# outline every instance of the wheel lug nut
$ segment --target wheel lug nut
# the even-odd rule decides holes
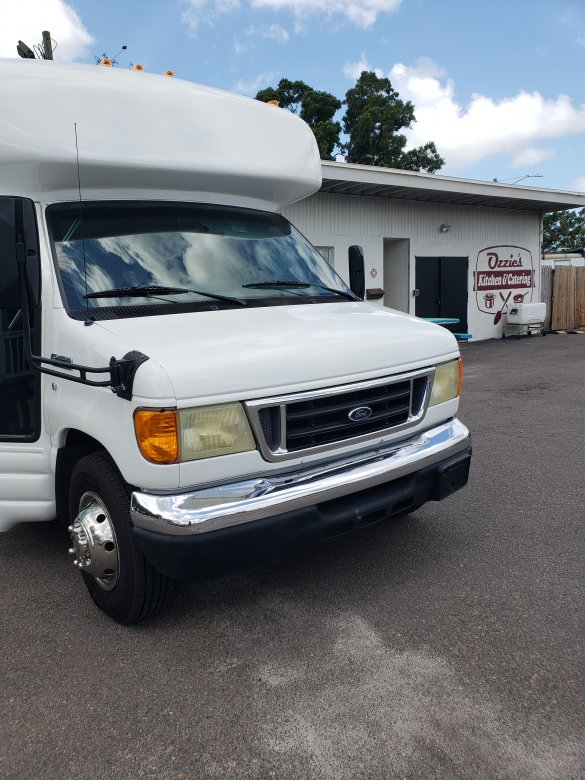
[[[75,554],[75,550],[72,546],[72,548],[69,548],[68,553],[71,555]]]
[[[74,528],[73,525],[69,525],[68,528],[68,530],[70,533],[73,532]]]

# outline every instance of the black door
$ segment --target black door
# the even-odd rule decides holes
[[[415,307],[416,316],[427,318],[457,318],[460,323],[446,326],[451,332],[460,333],[468,333],[467,307],[468,299],[468,257],[416,257],[415,283],[417,292]]]
[[[38,439],[40,424],[40,374],[32,370],[25,359],[23,314],[20,304],[19,288],[15,274],[16,232],[16,198],[0,197],[0,411],[0,441],[30,441]],[[33,336],[33,350],[39,350],[40,314],[40,305],[30,310],[30,329]],[[7,280],[14,280],[10,285]]]

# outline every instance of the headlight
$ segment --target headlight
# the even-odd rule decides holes
[[[459,359],[437,365],[435,369],[435,373],[429,406],[431,406],[445,402],[459,396],[461,390],[462,376],[462,362],[460,357]]]
[[[180,460],[185,461],[255,450],[255,443],[246,414],[240,403],[230,403],[182,410],[178,411],[180,438]]]
[[[240,403],[231,403],[181,410],[138,410],[134,416],[136,436],[140,451],[145,458],[153,463],[168,464],[253,450],[256,446],[244,409]]]

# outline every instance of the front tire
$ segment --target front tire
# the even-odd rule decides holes
[[[130,519],[130,492],[111,460],[105,453],[94,453],[80,459],[73,469],[69,491],[69,529],[73,543],[71,550],[89,592],[96,605],[121,625],[136,623],[152,615],[164,606],[170,589],[170,580],[152,568],[137,546],[132,534]]]

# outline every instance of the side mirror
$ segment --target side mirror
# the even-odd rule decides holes
[[[29,308],[38,307],[40,300],[40,275],[38,237],[34,205],[31,200],[6,197],[0,197],[0,309],[16,309],[21,307],[21,296],[17,258],[17,236],[21,234],[24,241],[26,275],[28,290]]]
[[[363,300],[365,296],[365,267],[363,250],[361,246],[355,245],[351,245],[348,250],[349,258],[349,286],[353,293],[358,297]]]

